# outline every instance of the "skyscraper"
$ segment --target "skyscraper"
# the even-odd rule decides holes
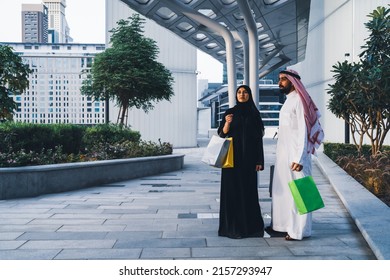
[[[22,4],[22,42],[27,43],[48,43],[48,9],[45,5],[41,4]]]
[[[49,37],[49,43],[69,43],[73,41],[70,35],[70,31],[65,15],[66,4],[66,0],[46,0],[48,1],[43,1],[44,5],[48,8],[48,27],[50,36]]]
[[[69,35],[69,28],[65,16],[66,0],[49,0],[39,4],[22,4],[22,25],[23,43],[8,43],[29,67],[33,71],[29,78],[29,86],[22,95],[11,96],[18,106],[14,113],[14,120],[23,122],[52,124],[57,123],[92,124],[105,123],[106,107],[104,102],[81,95],[80,90],[84,77],[81,73],[90,71],[95,55],[105,50],[105,44],[72,44],[72,39]]]

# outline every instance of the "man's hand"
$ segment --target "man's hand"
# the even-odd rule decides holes
[[[291,170],[294,171],[298,171],[298,172],[302,170],[303,168],[303,166],[297,163],[293,162],[291,166]]]

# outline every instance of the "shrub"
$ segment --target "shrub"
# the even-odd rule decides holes
[[[15,122],[7,122],[0,125],[0,151],[5,152],[19,151],[24,150],[29,152],[32,151],[40,154],[45,149],[49,149],[54,150],[57,146],[61,146],[64,153],[77,153],[80,151],[82,143],[82,137],[86,128],[85,126],[70,124],[36,124]]]
[[[335,162],[337,158],[341,156],[347,156],[351,155],[355,156],[359,156],[359,153],[354,144],[331,143],[330,143],[324,143],[324,153]],[[363,145],[361,154],[364,155],[370,155],[371,153],[371,146],[369,145]]]
[[[125,127],[111,124],[96,125],[88,127],[79,125],[69,124],[39,124],[17,123],[9,122],[0,124],[0,167],[10,167],[75,162],[97,160],[103,160],[150,156],[164,155],[172,153],[172,146],[168,143],[158,143],[148,142],[140,140],[140,133]]]
[[[92,149],[96,146],[107,145],[111,145],[125,141],[138,142],[141,137],[139,132],[131,130],[131,129],[117,125],[111,124],[105,124],[101,125],[98,125],[87,128],[83,137],[83,144],[85,149]]]
[[[53,144],[56,146],[61,146],[64,154],[71,154],[73,153],[76,154],[82,150],[83,146],[82,140],[87,128],[86,126],[70,124],[53,124],[55,125],[50,125],[53,130],[54,135]]]
[[[23,150],[28,151],[41,152],[43,148],[50,149],[54,149],[56,145],[54,143],[54,136],[53,129],[48,125],[40,125],[25,123],[19,123],[8,122],[0,124],[0,138],[1,136],[0,145],[0,149],[2,152],[11,151],[18,151]]]
[[[363,146],[362,155],[358,155],[355,145],[343,144],[324,143],[324,153],[328,156],[351,176],[390,207],[390,146],[383,146],[384,151],[379,153],[375,156],[371,155],[370,146]]]
[[[54,150],[50,149],[43,149],[39,152],[31,151],[26,151],[22,149],[18,151],[5,153],[0,152],[0,167],[15,167],[36,165],[40,165],[62,163],[66,161],[67,156],[63,152],[61,146],[57,146]]]
[[[153,142],[149,141],[142,141],[137,144],[135,143],[127,143],[128,145],[128,152],[129,150],[128,157],[148,156],[164,155],[171,154],[172,152],[172,145],[166,142],[157,144]]]
[[[94,149],[85,154],[85,160],[103,160],[121,158],[129,158],[151,156],[166,155],[172,153],[172,145],[168,143],[161,143],[157,144],[149,141],[143,141],[135,142],[126,140],[120,143],[109,144],[107,143],[94,146]]]

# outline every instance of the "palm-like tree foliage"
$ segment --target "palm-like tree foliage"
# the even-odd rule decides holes
[[[331,96],[328,105],[329,110],[338,117],[342,118],[349,123],[354,141],[359,151],[360,151],[363,144],[363,140],[366,135],[370,139],[372,147],[372,154],[375,155],[381,150],[386,136],[390,128],[390,20],[390,8],[379,7],[367,16],[372,19],[364,25],[369,29],[370,33],[360,55],[360,61],[356,63],[350,63],[346,61],[336,63],[333,68],[335,83],[331,84],[328,92]]]

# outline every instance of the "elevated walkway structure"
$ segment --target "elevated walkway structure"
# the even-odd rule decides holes
[[[259,84],[258,105],[263,122],[266,128],[272,127],[276,129],[279,125],[279,112],[283,103],[285,99],[285,96],[280,94],[280,90],[277,84]],[[228,90],[226,85],[223,85],[216,90],[208,92],[198,100],[201,102],[205,108],[210,108],[211,114],[211,127],[218,127],[225,112],[229,107],[228,94]]]
[[[250,86],[253,92],[258,93],[258,80],[272,71],[283,66],[296,64],[304,59],[305,55],[310,9],[310,0],[263,0],[259,1],[247,0],[220,0],[216,1],[206,0],[120,0],[131,8],[162,26],[170,30],[194,46],[227,65],[229,101],[229,107],[233,107],[235,100],[234,96],[236,85],[236,71],[244,74],[244,82]],[[258,95],[254,94],[253,99],[258,105]]]

